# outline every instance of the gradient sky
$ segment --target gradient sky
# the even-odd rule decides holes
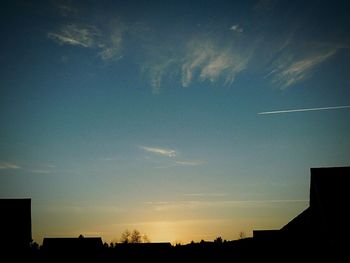
[[[33,238],[40,244],[43,237],[70,236],[101,236],[105,242],[118,241],[123,230],[135,228],[148,235],[151,241],[187,242],[213,239],[218,236],[228,239],[236,239],[242,230],[249,237],[254,229],[278,229],[308,206],[310,167],[331,166],[345,166],[350,164],[350,108],[344,108],[259,114],[264,112],[346,106],[350,106],[350,21],[348,1],[89,1],[1,1],[0,109],[0,198],[31,197]]]

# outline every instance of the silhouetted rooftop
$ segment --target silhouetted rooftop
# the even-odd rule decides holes
[[[44,238],[43,243],[43,250],[51,254],[62,254],[66,253],[73,254],[92,254],[99,251],[103,246],[102,239],[99,237],[79,237],[77,238]]]
[[[1,247],[14,246],[18,249],[28,248],[30,243],[32,239],[31,220],[31,199],[26,198],[24,199],[0,199],[0,212],[1,214],[0,219],[1,237],[0,241]]]
[[[348,208],[350,199],[348,191],[350,190],[350,167],[329,167],[325,168],[311,168],[310,191],[310,206],[283,227],[281,229],[281,234],[285,240],[303,242],[315,242],[340,243],[344,241],[349,236],[345,233],[348,228],[349,217]],[[258,237],[260,233],[257,232],[253,237]],[[270,234],[270,232],[265,233]]]
[[[282,238],[285,241],[303,243],[305,244],[310,242],[317,243],[339,244],[343,243],[348,236],[347,232],[349,219],[348,207],[350,202],[349,194],[350,186],[350,167],[327,167],[325,168],[311,168],[310,187],[310,205],[300,214],[293,219],[278,231],[273,230],[257,231],[253,231],[255,241],[256,240],[275,241]]]

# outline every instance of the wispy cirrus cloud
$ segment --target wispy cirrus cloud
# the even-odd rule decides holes
[[[97,46],[97,38],[100,33],[98,29],[94,26],[88,25],[69,24],[61,26],[57,31],[47,33],[48,37],[53,40],[60,44],[65,44],[84,47],[85,48],[92,48]]]
[[[158,94],[162,88],[168,83],[171,85],[179,81],[182,87],[188,87],[195,83],[207,81],[211,83],[220,82],[226,85],[231,85],[234,81],[238,74],[246,69],[251,58],[254,50],[253,44],[243,45],[242,38],[239,34],[231,34],[226,30],[225,32],[215,33],[204,32],[189,36],[184,37],[175,45],[169,41],[164,45],[160,47],[154,45],[153,40],[149,41],[145,54],[146,58],[144,64],[142,72],[147,73],[153,93]],[[235,30],[241,31],[241,28]],[[171,82],[166,81],[171,80]]]
[[[199,166],[206,162],[198,160],[186,160],[179,161],[175,160],[171,160],[171,161],[164,165],[160,165],[153,167],[156,169],[166,169],[176,167],[190,167]]]
[[[123,57],[125,41],[130,40],[134,43],[135,52],[140,55],[141,61],[136,62],[141,66],[141,72],[146,73],[153,93],[157,95],[168,79],[174,80],[174,75],[185,88],[197,81],[209,81],[213,83],[220,80],[226,85],[232,84],[239,73],[246,69],[250,58],[248,45],[243,45],[239,39],[241,34],[231,34],[227,32],[215,33],[202,32],[195,36],[191,35],[184,37],[176,44],[166,36],[160,35],[143,23],[125,23],[119,18],[103,17],[104,23],[94,20],[87,24],[79,17],[84,15],[76,11],[71,23],[64,24],[47,34],[48,38],[61,45],[68,45],[95,50],[98,57],[104,61],[117,60]],[[230,27],[231,32],[242,33],[243,29],[238,23]],[[64,2],[57,5],[60,10],[72,10],[72,6]],[[159,46],[159,38],[163,38],[166,44]],[[69,14],[74,12],[65,12],[65,19],[69,21]],[[128,37],[124,38],[126,32]]]
[[[190,84],[193,78],[193,76],[196,70],[208,61],[211,56],[213,56],[213,48],[209,43],[205,43],[200,45],[196,48],[194,47],[195,43],[190,45],[189,49],[194,52],[192,53],[189,52],[188,56],[182,66],[182,86],[187,88]]]
[[[56,172],[56,165],[44,163],[40,163],[42,164],[24,164],[19,168],[21,168],[23,172],[27,172],[33,174],[52,174]]]
[[[123,34],[126,30],[126,26],[119,21],[116,20],[109,23],[109,27],[101,28],[94,25],[80,24],[74,23],[62,25],[60,28],[47,34],[48,37],[59,44],[64,45],[71,45],[80,47],[84,48],[95,49],[97,53],[98,57],[105,61],[109,60],[113,60],[122,58]]]
[[[0,162],[0,169],[4,170],[7,169],[19,169],[21,168],[18,164],[6,162]]]
[[[276,205],[280,204],[297,203],[303,203],[307,204],[310,200],[298,199],[278,199],[274,200],[205,200],[199,201],[201,200],[175,201],[165,201],[145,202],[144,204],[152,207],[156,211],[160,212],[161,211],[175,210],[182,209],[180,210],[188,209],[192,209],[212,207],[246,207],[250,206],[256,207]]]
[[[244,31],[242,27],[239,26],[239,24],[234,24],[236,25],[232,25],[230,28],[230,30],[231,30],[238,33],[242,33]]]
[[[139,148],[149,153],[156,154],[162,156],[170,157],[171,158],[176,157],[176,151],[172,149],[163,148],[157,147],[139,146]]]
[[[30,173],[37,174],[51,174],[54,172],[51,170],[37,169],[35,170],[30,170]]]
[[[174,162],[176,163],[176,164],[180,166],[196,166],[201,165],[205,162],[204,161],[198,160],[178,160]]]
[[[0,170],[20,170],[22,174],[23,173],[40,174],[51,174],[55,172],[55,170],[56,166],[51,164],[29,164],[24,163],[20,164],[11,162],[0,162]]]
[[[160,30],[143,20],[131,22],[116,13],[112,15],[101,16],[94,14],[87,25],[85,17],[92,15],[87,10],[74,8],[70,1],[56,0],[56,6],[61,12],[66,23],[51,31],[47,34],[48,38],[62,45],[69,45],[94,50],[97,57],[104,61],[118,60],[125,57],[140,68],[140,73],[145,74],[154,95],[160,93],[161,89],[167,85],[187,87],[197,82],[222,83],[230,86],[243,71],[253,68],[263,72],[269,67],[267,76],[273,84],[285,89],[301,82],[311,76],[318,65],[325,62],[335,54],[340,47],[334,48],[329,44],[327,49],[324,39],[317,40],[310,44],[305,37],[301,38],[298,29],[304,24],[287,23],[281,32],[275,30],[271,23],[275,20],[263,19],[274,10],[276,3],[272,1],[258,1],[254,8],[254,19],[243,28],[244,21],[237,21],[231,24],[209,24],[198,26],[195,32],[187,30],[177,30],[184,24],[171,24],[171,28],[178,33],[175,37],[167,32]],[[286,37],[286,32],[290,32]]]
[[[312,54],[306,54],[301,58],[295,60],[293,55],[288,53],[281,57],[275,64],[273,68],[267,76],[272,77],[272,83],[278,85],[282,89],[284,89],[294,85],[308,78],[312,73],[312,72],[317,66],[333,56],[337,52],[338,48],[334,47],[326,50],[321,50],[316,52],[312,52]]]
[[[237,46],[220,47],[219,45],[215,44],[208,40],[201,40],[197,39],[189,43],[188,48],[188,52],[181,67],[182,75],[182,87],[188,87],[193,80],[197,80],[204,81],[208,80],[212,82],[219,80],[219,78],[223,78],[226,85],[232,84],[238,74],[247,68],[247,65],[250,59],[250,53]]]
[[[151,163],[155,164],[154,169],[165,169],[177,167],[192,167],[199,166],[205,163],[203,160],[180,159],[178,159],[178,153],[176,150],[172,149],[159,147],[139,146],[139,148],[148,153],[150,153],[154,155],[152,157],[148,156],[145,156],[144,160]],[[165,159],[163,158],[158,158],[160,157],[169,157]]]
[[[57,0],[52,3],[57,7],[60,12],[62,16],[66,16],[70,14],[70,13],[77,12],[77,9],[73,7],[72,3],[70,1],[64,0]]]
[[[189,197],[221,197],[228,196],[228,193],[185,193],[184,196]]]
[[[107,156],[99,157],[95,160],[100,161],[105,161],[107,162],[111,161],[115,161],[120,160],[120,156],[114,155],[116,156]]]
[[[100,50],[98,54],[101,59],[105,61],[110,60],[117,60],[123,57],[122,50],[123,52],[123,42],[124,44],[123,34],[128,30],[128,26],[123,23],[119,19],[115,19],[110,22],[108,27],[99,30],[103,33],[102,34],[98,46]]]
[[[152,88],[152,92],[155,94],[158,94],[162,85],[162,81],[165,76],[169,76],[170,74],[170,67],[175,65],[176,61],[174,58],[168,58],[170,59],[165,59],[162,61],[154,64],[148,67],[147,70],[149,74],[150,80],[150,84]]]

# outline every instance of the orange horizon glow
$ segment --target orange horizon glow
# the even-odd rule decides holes
[[[193,241],[198,243],[202,240],[207,241],[212,241],[219,237],[220,237],[224,240],[236,240],[240,238],[240,233],[243,232],[245,237],[251,237],[253,229],[278,229],[283,226],[282,222],[272,225],[268,222],[254,222],[247,223],[243,220],[239,222],[231,220],[217,220],[190,220],[168,221],[157,221],[143,222],[131,224],[120,224],[95,227],[95,231],[91,231],[80,229],[83,231],[61,232],[54,232],[45,235],[45,233],[35,234],[33,238],[37,243],[41,243],[43,237],[77,237],[81,234],[85,237],[101,237],[103,241],[109,244],[112,243],[120,243],[121,234],[126,230],[132,231],[135,229],[140,231],[141,235],[145,235],[149,238],[150,242],[169,242],[174,245],[177,244],[187,244]]]

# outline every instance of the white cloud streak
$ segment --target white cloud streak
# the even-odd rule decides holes
[[[58,1],[54,1],[54,5],[58,8],[61,13],[62,16],[66,16],[70,14],[71,13],[77,13],[78,10],[72,6],[71,2],[70,1],[56,0]]]
[[[176,151],[171,149],[162,148],[156,147],[140,146],[141,149],[147,152],[163,156],[166,156],[171,158],[176,157]]]
[[[99,161],[108,161],[106,162],[120,160],[120,157],[118,156],[112,156],[108,157],[100,157],[96,159]]]
[[[161,63],[156,63],[156,64],[149,67],[148,71],[149,71],[150,78],[150,82],[152,89],[152,91],[154,94],[158,94],[159,93],[164,75],[169,75],[169,67],[175,62],[174,58],[169,58],[171,59],[165,60]]]
[[[228,194],[226,193],[188,193],[184,194],[184,196],[191,197],[221,197],[228,196]]]
[[[113,24],[112,28],[109,33],[104,33],[108,36],[106,36],[102,39],[99,40],[99,47],[101,50],[98,54],[102,60],[120,59],[124,56],[121,53],[123,46],[123,34],[126,29],[125,25],[118,21],[115,21],[111,24]]]
[[[175,161],[176,164],[180,166],[197,166],[203,164],[203,161],[197,160],[191,160],[193,161],[187,160],[186,161],[184,160],[180,161]]]
[[[93,49],[97,49],[97,54],[101,59],[105,61],[118,59],[122,58],[123,34],[126,28],[123,24],[117,21],[114,21],[111,26],[110,31],[109,28],[104,28],[103,30],[93,25],[71,24],[63,25],[59,30],[52,32],[47,33],[49,38],[62,45],[70,45]]]
[[[240,24],[234,24],[236,25],[232,25],[230,28],[230,30],[240,33],[241,33],[243,32],[243,28],[238,25]]]
[[[212,82],[217,81],[220,77],[224,77],[224,82],[227,86],[233,83],[237,74],[246,69],[250,56],[235,46],[224,48],[215,45],[209,41],[203,41],[195,40],[188,45],[188,53],[181,68],[182,70],[182,87],[188,87],[196,76],[200,81],[204,81],[208,80]]]
[[[286,55],[285,58],[281,58],[277,64],[271,71],[268,75],[272,76],[272,83],[279,85],[281,89],[284,89],[294,85],[306,79],[311,73],[314,68],[334,55],[339,48],[333,48],[325,51],[319,51],[315,54],[311,55],[306,55],[305,57],[298,60],[291,58],[291,55]]]
[[[263,206],[276,204],[293,203],[305,203],[305,204],[309,202],[309,200],[299,199],[290,199],[282,200],[276,199],[278,200],[228,200],[206,201],[207,200],[201,201],[171,201],[167,202],[167,201],[146,202],[143,204],[147,205],[152,206],[155,211],[163,211],[181,209],[192,209],[210,207],[235,207],[240,206],[238,207],[253,206]]]
[[[30,170],[30,173],[37,174],[50,174],[53,172],[50,170]]]
[[[100,32],[96,27],[92,26],[85,26],[74,24],[63,25],[57,32],[52,32],[48,33],[48,37],[52,39],[60,44],[65,44],[79,46],[87,48],[91,48],[97,46],[96,39]]]
[[[10,163],[5,162],[1,163],[0,164],[0,169],[19,169],[22,168],[18,165],[14,163]]]
[[[313,108],[307,108],[295,109],[283,110],[271,111],[263,112],[259,112],[258,115],[262,115],[277,114],[287,113],[300,112],[317,111],[328,110],[345,109],[350,108],[350,105],[345,105],[343,106],[323,107]]]
[[[158,94],[166,79],[173,76],[180,77],[181,85],[186,88],[195,81],[206,81],[215,82],[219,80],[223,81],[224,85],[228,85],[232,84],[239,73],[246,69],[250,58],[249,52],[251,48],[241,44],[239,34],[231,35],[228,42],[227,36],[214,34],[208,37],[208,35],[191,37],[191,39],[187,39],[178,46],[174,45],[170,43],[164,47],[155,46],[154,42],[157,35],[147,37],[141,36],[150,31],[137,24],[125,24],[118,19],[108,19],[104,25],[92,23],[88,25],[83,23],[74,23],[62,25],[61,27],[48,33],[46,36],[61,45],[68,45],[95,50],[98,57],[104,61],[117,60],[123,57],[124,41],[124,33],[126,33],[141,45],[137,47],[146,54],[140,54],[144,61],[140,62],[142,69],[149,75],[150,83],[153,93]],[[243,30],[238,24],[230,26],[230,30],[241,34]],[[66,4],[61,6],[66,9]]]
[[[199,160],[191,161],[186,161],[182,160],[182,161],[173,160],[170,164],[159,166],[153,167],[156,169],[165,169],[175,167],[183,167],[198,166],[203,164],[204,162]]]

